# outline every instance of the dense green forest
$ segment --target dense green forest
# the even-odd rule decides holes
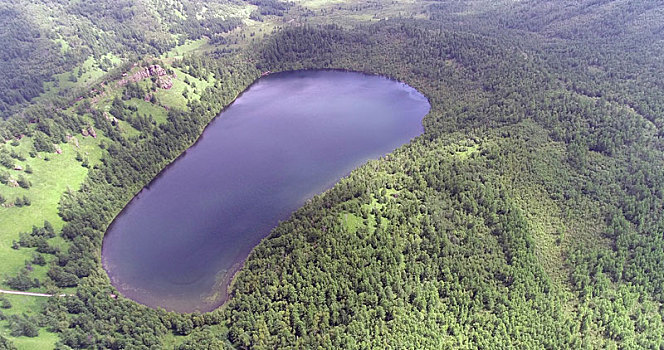
[[[65,157],[80,170],[80,182],[58,192],[53,218],[31,217],[35,222],[0,246],[0,258],[22,254],[13,272],[3,276],[3,287],[66,294],[29,307],[0,299],[0,348],[29,347],[28,339],[50,339],[56,348],[158,349],[389,348],[422,349],[455,348],[627,348],[658,349],[664,347],[664,217],[663,69],[664,4],[648,0],[540,1],[477,1],[320,2],[241,1],[208,5],[217,15],[199,16],[203,2],[46,2],[55,13],[73,14],[68,20],[86,27],[80,33],[100,33],[94,39],[79,37],[81,44],[45,63],[44,69],[28,74],[39,52],[59,51],[49,31],[29,24],[30,17],[17,9],[21,1],[0,5],[0,13],[14,23],[0,27],[3,38],[17,38],[3,54],[3,109],[9,117],[0,127],[5,143],[0,150],[0,199],[3,215],[24,215],[43,203],[38,191],[48,169]],[[118,295],[100,265],[102,237],[110,222],[141,188],[197,139],[208,122],[264,72],[322,68],[351,70],[383,75],[408,83],[428,97],[432,108],[424,120],[424,134],[387,156],[360,167],[329,190],[307,202],[254,249],[231,285],[229,301],[219,309],[205,314],[179,314],[149,308]],[[137,66],[159,63],[174,77],[174,89],[161,88],[156,78],[122,85],[92,85],[103,92],[31,102],[57,67],[65,73],[91,56],[101,58],[109,52],[121,59],[101,77],[111,82]],[[183,51],[198,39],[208,43],[175,58],[159,55],[172,49]],[[142,32],[135,16],[163,24]],[[8,82],[29,74],[32,83],[14,87]],[[232,16],[218,15],[242,5],[250,6]]]

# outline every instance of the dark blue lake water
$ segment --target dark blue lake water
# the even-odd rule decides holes
[[[423,131],[421,122],[430,107],[426,98],[408,85],[385,78],[357,73],[333,71],[301,71],[275,74],[262,78],[253,85],[207,127],[199,141],[136,196],[116,219],[104,238],[102,260],[114,286],[125,296],[146,305],[180,312],[209,311],[221,305],[226,300],[226,288],[232,276],[250,252],[280,221],[285,219],[308,199],[329,188],[342,177],[365,162],[390,152],[417,136]]]

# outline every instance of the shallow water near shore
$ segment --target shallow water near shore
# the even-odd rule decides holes
[[[114,286],[125,296],[145,305],[181,312],[209,311],[221,305],[226,300],[226,288],[233,274],[250,252],[274,227],[315,194],[323,192],[355,168],[392,151],[422,133],[422,119],[430,109],[427,99],[414,89],[402,83],[382,77],[342,71],[296,71],[269,75],[260,79],[208,125],[198,142],[188,150],[135,197],[115,220],[104,237],[101,260]]]

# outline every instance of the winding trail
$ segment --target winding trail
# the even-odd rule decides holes
[[[48,297],[55,296],[52,294],[39,293],[29,292],[15,291],[5,290],[0,289],[0,294],[7,294],[22,295],[31,296],[44,297]],[[57,296],[63,297],[61,296],[66,296],[66,294],[61,294]]]

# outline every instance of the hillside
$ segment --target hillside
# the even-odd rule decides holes
[[[287,6],[268,1],[257,1],[249,2],[224,0],[214,1],[78,1],[74,2],[17,0],[0,5],[0,18],[5,24],[0,30],[0,36],[6,45],[2,53],[3,64],[0,68],[0,74],[3,78],[0,85],[0,116],[5,117],[39,97],[46,101],[58,97],[70,97],[102,81],[102,76],[122,62],[128,62],[145,55],[159,56],[188,41],[195,41],[204,37],[213,42],[224,41],[223,35],[238,27],[252,15],[267,13],[281,14]]]
[[[658,348],[664,345],[663,237],[664,177],[662,54],[664,5],[649,0],[547,1],[295,1],[215,1],[33,2],[18,0],[1,6],[0,15],[11,19],[0,31],[11,43],[0,72],[3,96],[24,96],[3,99],[1,133],[6,142],[0,150],[0,249],[2,288],[70,295],[36,300],[26,296],[6,296],[0,319],[0,348],[174,348],[178,349],[357,348]],[[203,314],[179,314],[148,308],[116,294],[100,264],[101,240],[110,222],[141,188],[197,139],[208,122],[264,72],[322,68],[342,69],[384,75],[409,84],[427,96],[432,108],[424,120],[425,133],[386,157],[367,163],[295,212],[254,249],[232,284],[230,300],[218,310]],[[17,79],[31,82],[15,89]]]

